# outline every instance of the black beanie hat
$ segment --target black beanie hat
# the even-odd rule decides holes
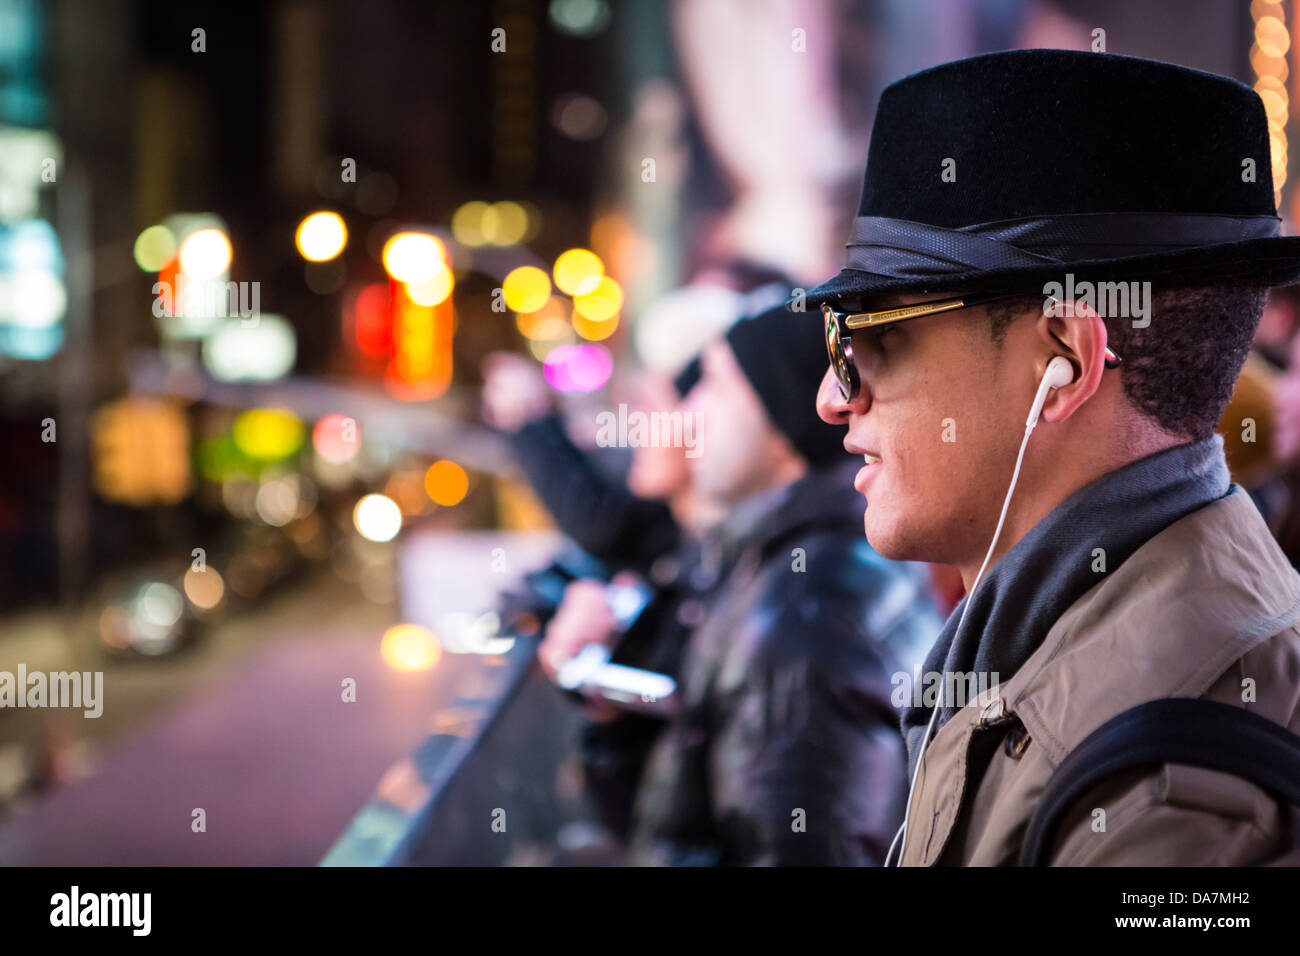
[[[725,339],[751,385],[761,400],[771,422],[813,467],[824,466],[849,457],[843,447],[844,429],[827,424],[818,417],[815,406],[819,386],[829,364],[824,340],[817,324],[799,321],[782,304],[754,316],[740,319],[727,330]]]

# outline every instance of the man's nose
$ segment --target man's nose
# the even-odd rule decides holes
[[[819,417],[825,422],[835,425],[847,425],[851,413],[862,415],[868,411],[871,403],[871,392],[865,380],[859,375],[860,382],[857,394],[852,402],[846,401],[837,377],[829,366],[819,388],[816,406]]]

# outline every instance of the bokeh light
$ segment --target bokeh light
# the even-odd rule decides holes
[[[522,266],[511,271],[504,279],[502,287],[506,305],[515,312],[528,313],[537,311],[547,304],[551,296],[551,285],[549,276],[541,269],[531,266]]]
[[[268,525],[275,527],[283,527],[291,522],[298,514],[301,502],[299,497],[297,483],[285,478],[276,478],[261,484],[257,490],[254,505],[255,512],[260,519]]]
[[[360,499],[355,506],[353,517],[355,526],[360,534],[369,540],[377,542],[386,542],[392,540],[402,528],[402,514],[400,508],[391,498],[381,494],[368,494]]]
[[[355,343],[359,351],[368,358],[380,358],[388,355],[392,348],[393,301],[390,285],[385,282],[366,285],[356,297],[352,310]]]
[[[451,225],[453,235],[458,242],[464,245],[474,247],[485,245],[489,241],[485,231],[485,219],[490,209],[489,204],[481,201],[471,201],[460,206],[452,216]]]
[[[616,316],[623,304],[623,294],[618,282],[607,276],[602,276],[592,287],[574,298],[574,309],[586,319],[596,322],[606,321]]]
[[[445,264],[433,278],[420,282],[406,284],[407,293],[413,301],[422,306],[435,306],[446,300],[452,293],[454,282],[453,274]]]
[[[159,582],[152,582],[142,588],[136,600],[136,608],[141,617],[151,624],[161,627],[170,627],[178,622],[184,609],[179,593],[173,586]]]
[[[551,387],[561,392],[591,392],[603,387],[613,372],[613,360],[611,354],[599,345],[560,345],[551,350],[544,364],[544,374]]]
[[[591,341],[600,341],[609,337],[618,328],[619,322],[617,314],[607,320],[597,321],[590,320],[575,310],[572,319],[573,328],[582,338]]]
[[[453,214],[451,221],[452,233],[457,242],[470,247],[478,247],[486,245],[511,246],[521,243],[536,233],[539,217],[535,207],[530,204],[506,200],[491,204],[477,200],[462,204]]]
[[[575,248],[562,253],[556,260],[553,272],[555,284],[560,290],[570,295],[580,295],[594,290],[599,280],[604,274],[604,265],[601,259],[588,249]]]
[[[347,239],[347,232],[345,224],[341,217],[334,212],[322,211],[307,216],[298,227],[295,237],[295,242],[299,252],[305,258],[314,262],[324,262],[337,257],[345,247]]]
[[[436,666],[440,659],[442,651],[434,634],[426,628],[413,624],[398,624],[387,629],[381,640],[380,656],[388,666],[400,671],[411,671],[426,670]]]
[[[220,605],[225,593],[225,585],[221,576],[214,567],[208,566],[202,572],[191,567],[184,576],[183,587],[186,596],[194,606],[202,610],[210,610]]]
[[[207,228],[196,231],[185,239],[180,246],[179,255],[180,270],[188,277],[200,279],[213,279],[219,277],[229,268],[232,257],[231,244],[225,233],[218,228]]]
[[[146,272],[157,272],[166,266],[177,253],[176,238],[170,229],[160,223],[145,228],[136,239],[133,250],[134,259],[139,267]]]
[[[361,431],[355,420],[347,416],[335,413],[327,415],[320,419],[313,428],[312,440],[313,446],[320,457],[333,464],[342,464],[352,459],[357,453],[361,445]]]
[[[296,335],[292,326],[280,316],[262,313],[256,325],[246,325],[242,319],[231,319],[220,324],[202,344],[202,360],[214,378],[220,381],[270,381],[283,377],[291,370],[296,359]]]
[[[1255,26],[1255,40],[1263,54],[1270,57],[1283,57],[1288,50],[1290,45],[1289,33],[1285,25],[1279,17],[1274,15],[1265,15],[1258,19]]]
[[[462,501],[468,490],[468,476],[464,469],[457,463],[447,460],[439,460],[431,465],[425,475],[424,484],[429,497],[437,504],[445,506],[454,506]]]
[[[232,431],[232,437],[238,449],[251,458],[264,461],[275,461],[285,459],[299,450],[305,438],[305,426],[291,411],[279,409],[251,409],[240,414],[235,420]]]
[[[382,258],[385,269],[396,280],[410,284],[424,282],[433,279],[446,264],[445,248],[436,237],[424,233],[404,232],[391,237],[383,248]]]
[[[1254,24],[1254,41],[1249,52],[1250,62],[1257,76],[1256,90],[1263,104],[1269,131],[1270,151],[1270,170],[1274,191],[1274,203],[1280,205],[1288,173],[1288,155],[1286,131],[1289,120],[1289,99],[1284,84],[1289,73],[1285,55],[1291,46],[1289,31],[1285,23],[1285,11],[1281,3],[1267,3],[1254,0],[1249,7]]]
[[[26,329],[46,329],[59,323],[65,312],[67,300],[66,288],[62,279],[52,272],[43,270],[19,272],[11,276],[0,275],[0,315],[4,316],[0,324],[6,321],[16,327]]]
[[[603,106],[592,97],[582,94],[570,93],[558,97],[551,109],[551,122],[560,132],[574,140],[583,141],[593,140],[604,132],[607,122],[607,115]]]
[[[183,635],[184,629],[182,618],[184,611],[184,599],[176,588],[162,582],[151,582],[142,586],[128,605],[127,630],[126,639],[135,650],[143,654],[156,655],[165,653],[173,648]]]
[[[549,17],[553,25],[560,31],[579,37],[591,37],[600,33],[609,23],[611,12],[606,0],[552,0],[548,10]]]
[[[490,223],[492,228],[487,237],[494,245],[507,246],[515,245],[522,241],[528,230],[528,216],[523,206],[513,201],[501,201],[491,207],[491,218],[484,216],[484,224]]]

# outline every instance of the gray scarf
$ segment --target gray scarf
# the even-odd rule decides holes
[[[1112,571],[1149,539],[1179,519],[1239,488],[1231,485],[1220,435],[1208,438],[1170,448],[1133,462],[1096,480],[1066,499],[1016,543],[988,572],[976,587],[974,601],[960,636],[956,632],[968,596],[952,612],[925,661],[923,673],[996,674],[998,682],[1006,682],[1037,648],[1060,616],[1101,579],[1093,549],[1103,548],[1106,573]],[[908,706],[900,721],[909,753],[909,777],[914,768],[917,750],[932,714],[931,706]],[[943,701],[935,732],[958,710],[950,701]]]

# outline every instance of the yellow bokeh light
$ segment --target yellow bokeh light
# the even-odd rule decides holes
[[[1271,130],[1269,135],[1271,151],[1271,155],[1274,162],[1281,158],[1285,157],[1287,152],[1286,140],[1284,134],[1278,130]]]
[[[1267,56],[1280,57],[1286,53],[1290,44],[1289,32],[1281,20],[1274,16],[1263,16],[1255,24],[1255,38],[1261,52]]]
[[[406,289],[408,294],[413,301],[422,306],[434,306],[444,301],[451,295],[454,284],[454,279],[451,270],[444,265],[434,277],[425,281],[407,284]]]
[[[541,269],[531,266],[522,266],[511,271],[504,279],[502,287],[507,307],[517,312],[526,313],[536,312],[547,304],[551,296],[551,285],[549,276]]]
[[[468,490],[468,476],[464,469],[457,463],[447,460],[439,460],[430,466],[425,475],[424,481],[426,492],[435,503],[445,506],[454,506],[462,501]]]
[[[411,284],[426,282],[435,278],[440,270],[446,269],[446,256],[444,247],[436,237],[421,233],[397,233],[385,244],[382,254],[382,261],[388,274],[399,281]]]
[[[1272,76],[1263,76],[1258,79],[1253,89],[1263,97],[1266,91],[1271,91],[1281,98],[1284,104],[1288,102],[1289,95],[1285,86],[1280,80]]]
[[[434,634],[426,628],[413,624],[398,624],[387,629],[381,640],[381,657],[388,666],[400,671],[415,671],[432,669],[440,661],[442,651]]]
[[[492,213],[491,222],[492,230],[488,237],[493,244],[500,246],[511,246],[521,242],[528,230],[528,217],[524,208],[516,202],[505,201],[494,204],[491,208]],[[485,226],[489,222],[485,216]]]
[[[604,273],[604,265],[601,259],[589,250],[577,248],[566,251],[557,258],[553,272],[556,286],[562,291],[571,295],[579,295],[592,291]]]
[[[1288,77],[1289,71],[1285,57],[1267,56],[1258,50],[1258,46],[1253,46],[1250,55],[1251,64],[1258,76],[1275,78],[1280,82],[1285,82]]]
[[[490,208],[486,202],[472,201],[461,205],[452,216],[451,227],[456,241],[466,246],[477,247],[486,244],[488,240],[484,227],[485,216]]]
[[[180,271],[188,277],[200,279],[211,279],[216,278],[226,271],[231,263],[232,251],[228,237],[220,229],[208,228],[197,231],[186,238],[182,243],[179,251]]]
[[[1265,89],[1258,94],[1263,102],[1266,114],[1269,119],[1279,119],[1281,125],[1285,125],[1288,112],[1287,102],[1276,91]]]
[[[578,313],[590,321],[599,322],[608,320],[616,316],[623,304],[623,296],[621,288],[615,280],[607,276],[602,278],[588,291],[575,297],[574,306]]]
[[[251,458],[268,461],[276,461],[290,456],[300,448],[305,438],[305,426],[291,411],[276,409],[251,409],[240,414],[235,420],[232,431],[232,437],[236,446]]]
[[[347,239],[347,231],[343,219],[334,212],[322,211],[307,216],[298,227],[295,237],[295,242],[299,252],[305,259],[317,262],[328,261],[338,256],[344,249]]]
[[[197,607],[204,610],[215,608],[221,601],[225,592],[224,580],[214,567],[206,566],[204,570],[199,571],[192,567],[184,575],[183,589],[188,599]]]
[[[598,321],[590,320],[575,310],[572,319],[573,328],[582,338],[591,341],[600,341],[607,338],[614,333],[619,323],[617,313],[610,319]]]
[[[133,252],[136,263],[144,272],[156,272],[162,270],[176,254],[176,239],[171,230],[163,225],[153,225],[142,231],[135,241]]]

